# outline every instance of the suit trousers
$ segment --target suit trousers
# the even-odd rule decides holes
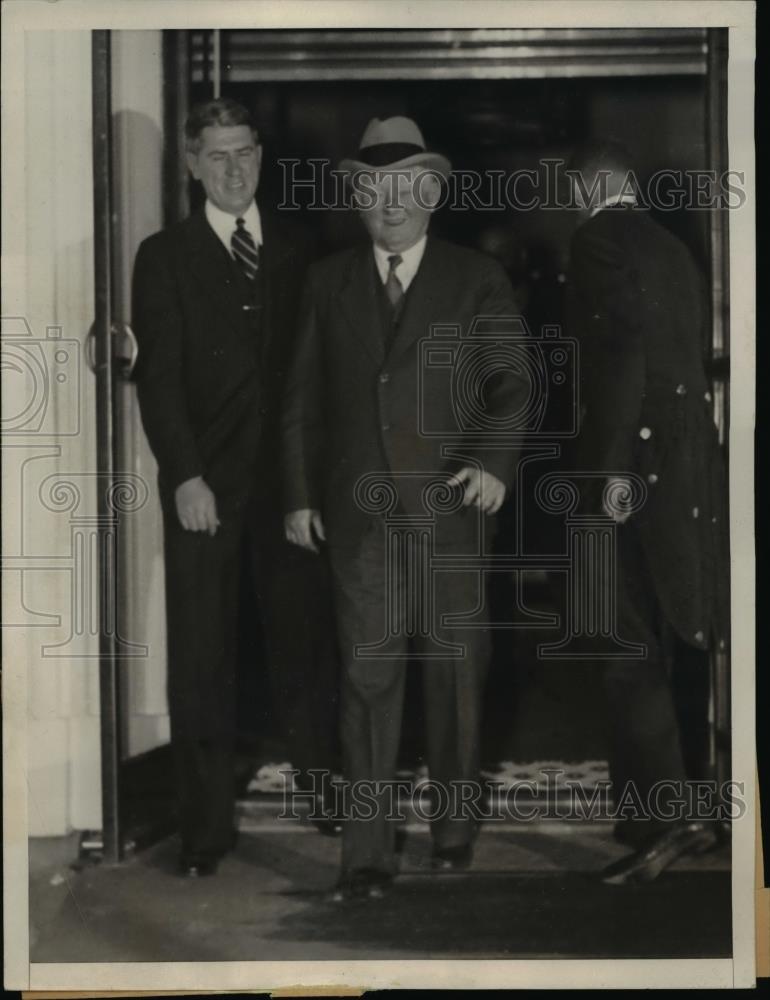
[[[427,760],[432,784],[440,792],[431,821],[431,831],[436,848],[460,846],[472,841],[476,828],[473,818],[454,808],[457,800],[456,781],[477,782],[479,778],[480,710],[490,650],[488,630],[461,627],[441,620],[444,615],[474,612],[481,604],[477,572],[435,572],[431,567],[432,542],[424,533],[392,528],[377,520],[356,546],[335,547],[332,540],[329,551],[342,671],[340,721],[344,775],[350,791],[343,832],[342,867],[344,874],[367,868],[393,874],[396,868],[395,842],[396,816],[391,806],[399,747],[407,661],[411,654],[422,661],[427,733]],[[365,783],[374,783],[375,809],[357,809],[357,791]]]
[[[339,666],[328,564],[325,554],[316,555],[285,541],[282,514],[256,501],[248,518],[263,527],[252,540],[252,566],[264,637],[269,674],[271,699],[292,765],[299,773],[294,776],[298,787],[310,789],[316,787],[310,770],[338,771],[337,731],[339,691]]]
[[[628,815],[618,822],[629,841],[639,843],[663,830],[671,822],[666,817],[674,812],[679,792],[661,782],[683,783],[687,777],[671,681],[672,659],[677,646],[675,634],[662,612],[642,544],[632,519],[618,527],[617,593],[618,631],[621,639],[646,645],[646,656],[642,659],[622,659],[606,662],[603,672],[603,684],[607,707],[610,776],[616,803],[626,788],[632,796],[636,793],[645,810],[644,816],[627,797]]]
[[[172,750],[175,764],[180,831],[183,855],[217,858],[230,848],[233,839],[235,788],[235,730],[237,630],[241,551],[245,524],[244,504],[218,511],[220,525],[215,535],[185,531],[180,525],[172,502],[164,504],[164,531],[168,662],[168,695]]]
[[[218,505],[220,525],[215,535],[181,529],[172,501],[164,503],[164,528],[168,661],[168,697],[183,854],[218,857],[231,847],[234,832],[237,645],[241,568],[244,552],[251,560],[259,604],[253,611],[261,617],[274,704],[281,717],[292,761],[298,768],[331,767],[335,733],[337,676],[330,603],[320,560],[302,566],[277,533],[278,524],[264,519],[262,506],[253,497]]]

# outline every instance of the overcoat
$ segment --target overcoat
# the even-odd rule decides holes
[[[709,322],[704,282],[686,246],[643,209],[632,206],[606,207],[576,229],[571,248],[569,329],[579,339],[582,413],[577,460],[582,471],[618,474],[633,472],[643,479],[648,494],[642,508],[631,516],[637,527],[663,613],[683,640],[701,649],[726,638],[729,608],[728,524],[723,460],[714,421],[712,391],[705,369]]]
[[[462,454],[510,486],[516,470],[517,449],[484,433],[485,420],[521,411],[530,389],[525,372],[494,362],[500,340],[473,337],[487,317],[514,317],[516,308],[508,278],[496,262],[482,254],[429,236],[421,264],[408,290],[399,326],[391,338],[386,326],[371,243],[361,245],[319,261],[310,268],[300,307],[296,357],[287,387],[284,416],[285,510],[312,508],[321,510],[331,545],[354,545],[368,529],[373,516],[357,501],[356,486],[364,475],[381,472],[394,480],[402,509],[413,516],[425,513],[422,490],[431,477],[454,471],[467,462],[453,454]],[[483,374],[478,415],[465,420],[458,404],[458,365],[468,365]],[[473,517],[462,512],[440,518],[439,537],[448,543],[472,533]],[[439,347],[439,365],[424,350],[430,339]],[[464,382],[463,392],[474,394],[473,387]]]

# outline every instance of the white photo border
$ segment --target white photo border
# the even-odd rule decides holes
[[[744,784],[746,815],[733,826],[732,900],[733,912],[733,957],[719,960],[473,960],[349,962],[94,963],[38,964],[29,963],[26,762],[27,681],[24,662],[13,655],[13,637],[4,636],[3,707],[4,875],[5,987],[36,990],[256,990],[293,987],[399,988],[594,987],[750,987],[754,985],[755,795],[754,497],[753,474],[755,371],[755,180],[753,126],[755,36],[753,3],[664,0],[595,2],[486,0],[470,3],[459,0],[334,0],[312,3],[301,0],[232,0],[226,4],[202,0],[60,0],[56,4],[16,0],[3,5],[3,290],[3,313],[10,316],[24,279],[25,259],[7,252],[15,243],[24,178],[24,162],[14,151],[24,149],[23,93],[25,74],[23,34],[27,31],[72,31],[149,28],[470,27],[729,27],[728,126],[730,167],[745,171],[745,205],[730,217],[730,313],[731,319],[730,490],[732,582],[732,723],[733,779]]]

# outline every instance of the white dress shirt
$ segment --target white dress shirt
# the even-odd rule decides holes
[[[229,253],[232,257],[231,241],[232,236],[236,229],[236,216],[221,210],[208,199],[205,205],[206,219]],[[255,201],[253,200],[241,217],[244,219],[245,226],[253,237],[255,244],[258,248],[262,245],[263,240],[260,214]]]
[[[395,269],[395,273],[405,293],[411,283],[419,267],[424,253],[428,235],[424,235],[421,239],[411,247],[400,253],[402,259]],[[373,244],[375,260],[381,280],[385,285],[390,270],[389,257],[394,256],[393,252],[384,249],[376,244]]]

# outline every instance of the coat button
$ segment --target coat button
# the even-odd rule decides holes
[[[712,397],[711,393],[707,391],[707,392],[704,393],[704,400],[709,403],[711,403],[712,399]]]
[[[676,388],[676,394],[682,396],[686,395],[687,391],[686,386],[682,384],[678,384]]]
[[[692,508],[692,516],[697,519],[699,516],[699,509],[697,506]]]
[[[651,437],[652,433],[651,429],[648,427],[642,427],[639,432],[639,435],[643,440],[647,440]]]
[[[704,641],[704,635],[703,631],[699,630],[693,635],[696,642],[701,643]]]
[[[389,431],[391,426],[389,423],[383,423],[381,429],[384,431]]]
[[[654,473],[650,473],[647,477],[648,483],[653,484],[658,483],[658,475]]]
[[[711,519],[711,523],[714,524],[716,524],[718,520],[716,516],[713,516]]]
[[[388,372],[384,372],[379,375],[379,381],[381,384],[385,384],[389,382],[390,376]]]

